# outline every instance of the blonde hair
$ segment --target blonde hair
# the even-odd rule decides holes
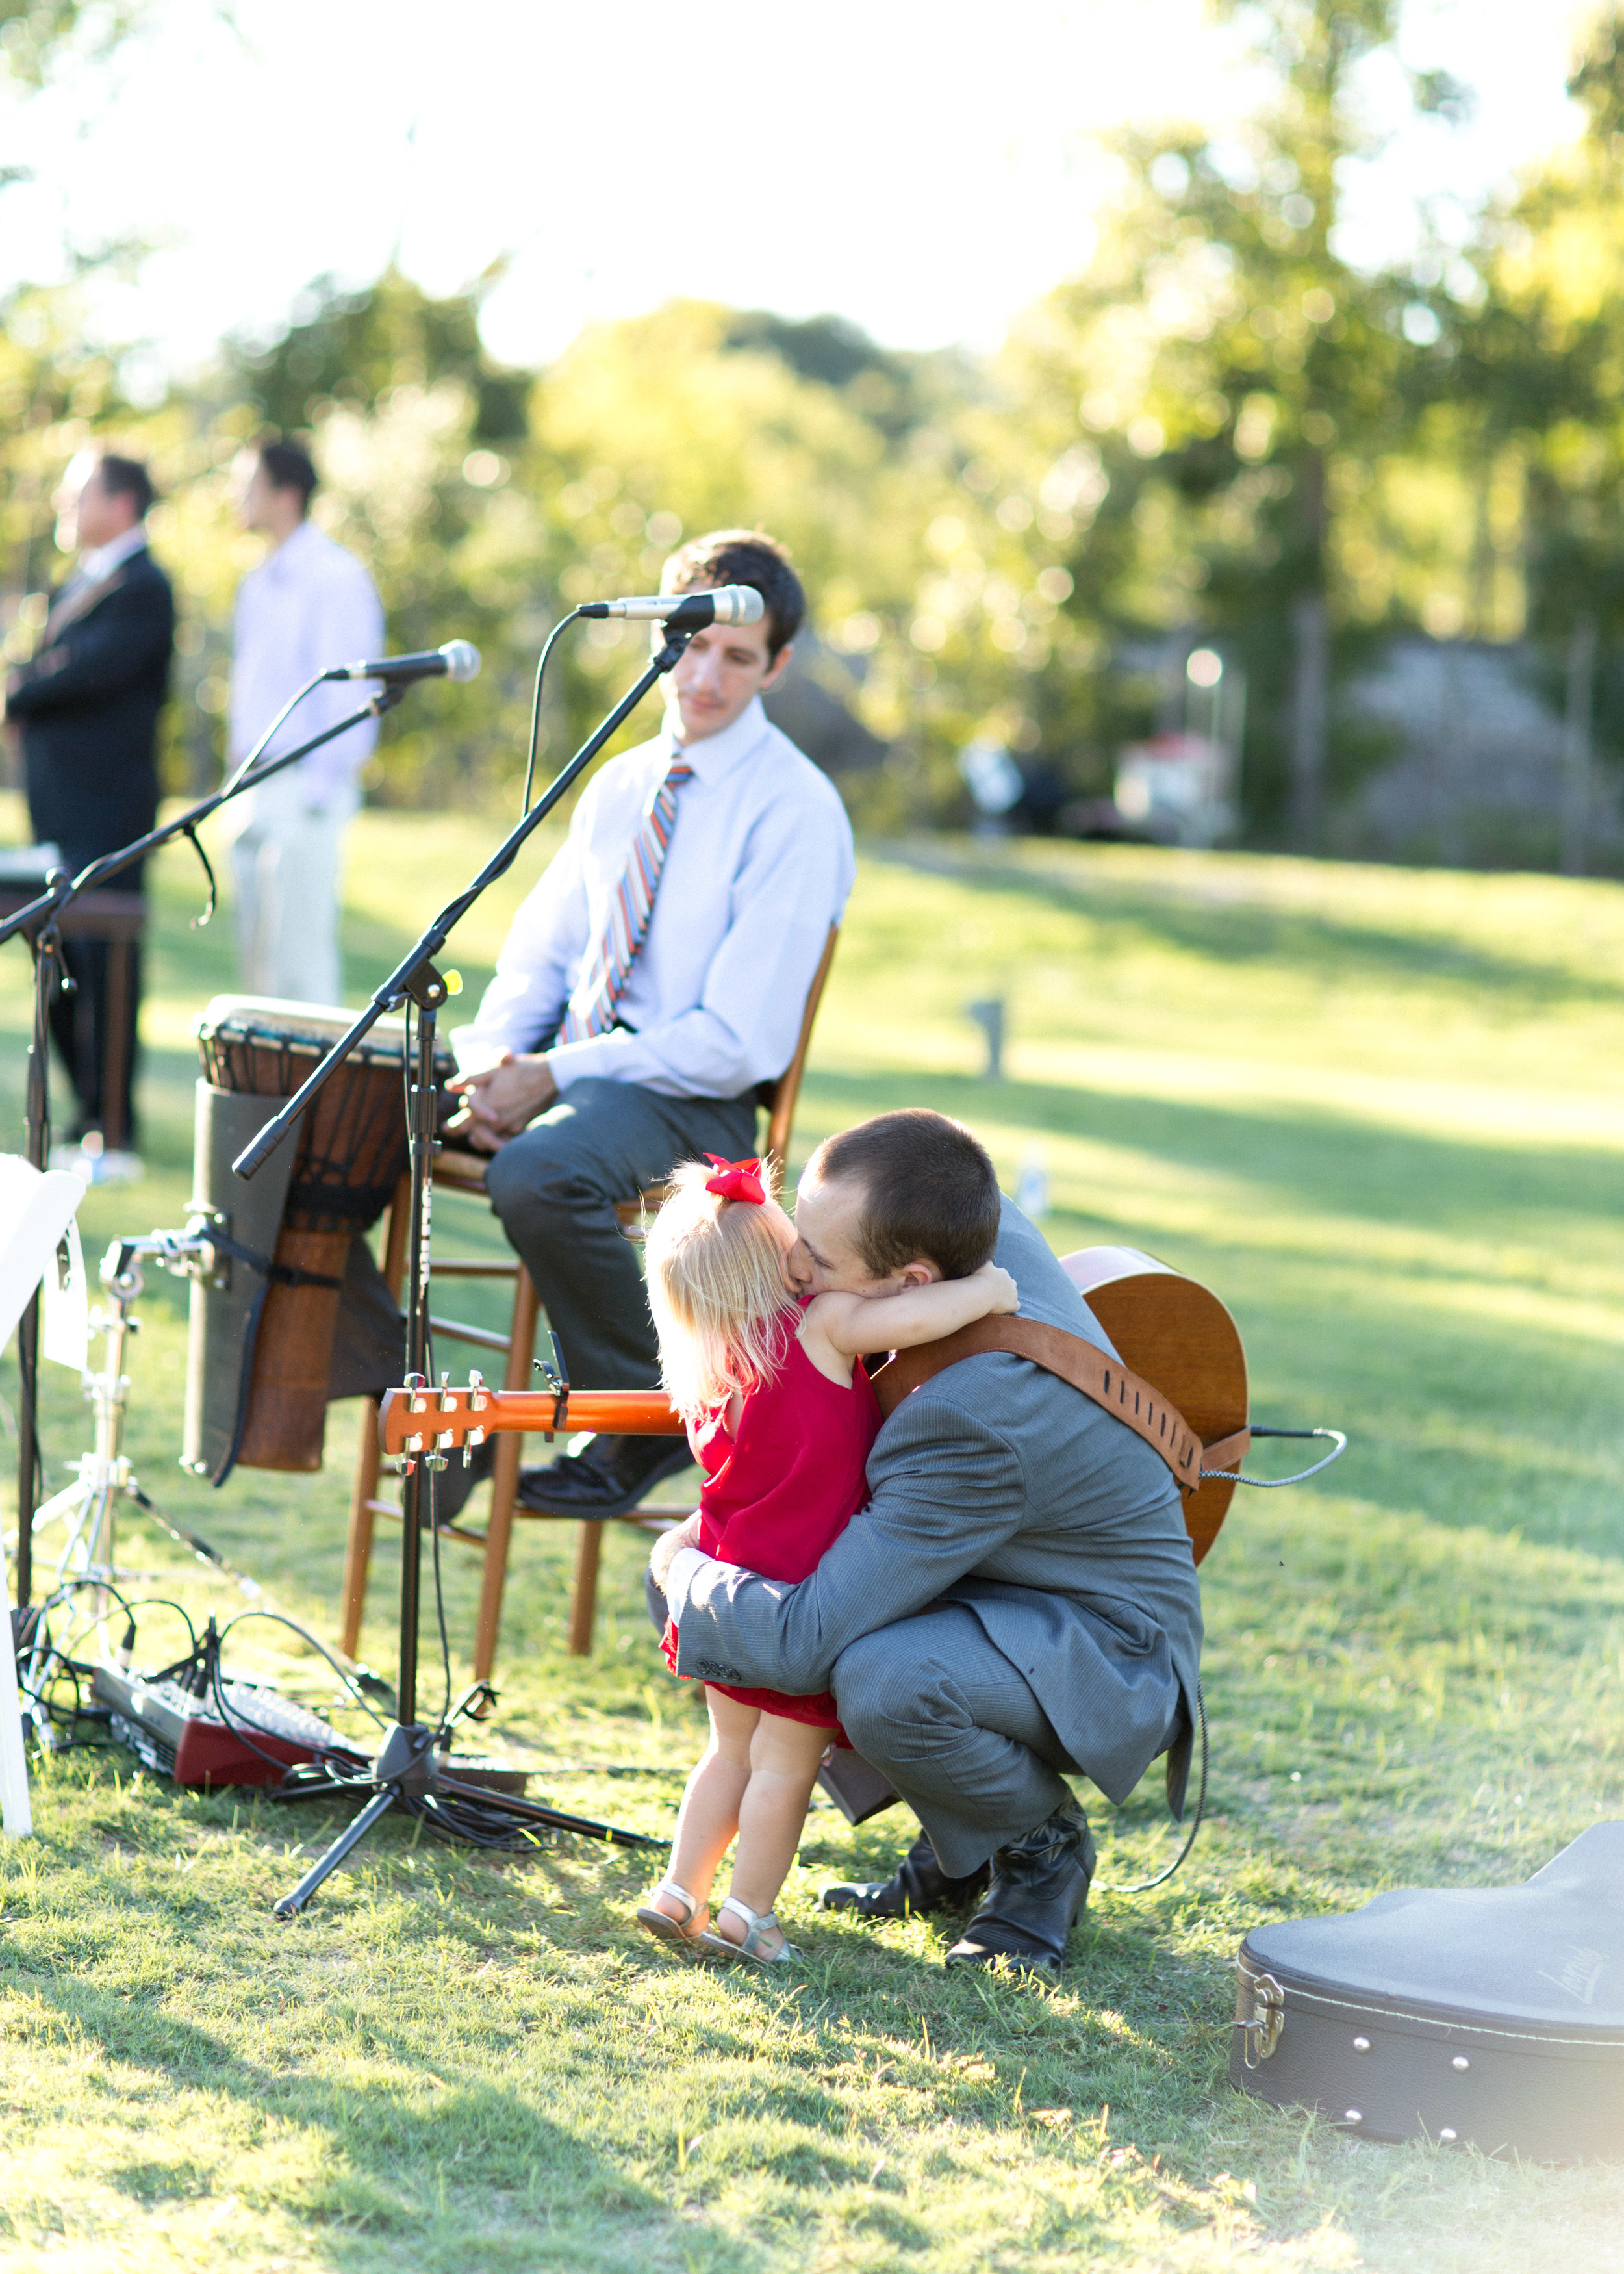
[[[783,1358],[795,1302],[785,1282],[776,1163],[763,1160],[760,1173],[770,1199],[767,1205],[724,1199],[704,1188],[712,1171],[703,1163],[680,1163],[667,1178],[668,1196],[649,1231],[645,1246],[648,1293],[660,1346],[663,1386],[686,1423],[771,1379]]]

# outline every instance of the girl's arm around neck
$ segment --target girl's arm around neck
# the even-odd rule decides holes
[[[819,1343],[845,1362],[868,1352],[907,1348],[940,1339],[989,1314],[1018,1311],[1019,1299],[1015,1282],[1009,1273],[990,1262],[966,1279],[936,1281],[895,1294],[873,1298],[832,1292],[816,1297],[805,1314],[801,1332],[808,1354],[817,1363]]]

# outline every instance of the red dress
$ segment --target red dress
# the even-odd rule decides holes
[[[793,1331],[776,1374],[744,1398],[735,1436],[727,1435],[719,1407],[695,1434],[695,1449],[707,1477],[700,1495],[700,1546],[707,1555],[774,1579],[793,1583],[807,1577],[868,1497],[864,1468],[882,1421],[875,1391],[861,1362],[854,1362],[851,1386],[842,1386],[818,1370]],[[831,1728],[845,1744],[832,1693],[793,1697],[771,1690],[712,1684],[731,1698],[793,1720]],[[668,1622],[661,1649],[675,1671],[676,1632]]]

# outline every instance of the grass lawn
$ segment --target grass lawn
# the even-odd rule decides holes
[[[1010,1182],[1035,1158],[1050,1178],[1054,1246],[1140,1243],[1213,1285],[1241,1323],[1260,1419],[1342,1424],[1354,1447],[1316,1489],[1241,1496],[1205,1570],[1214,1813],[1187,1867],[1153,1897],[1095,1893],[1057,1993],[944,1975],[935,1925],[862,1929],[814,1909],[823,1879],[889,1864],[908,1821],[813,1813],[785,1907],[805,1965],[775,1977],[678,1964],[631,1923],[645,1866],[569,1839],[523,1860],[446,1851],[389,1823],[293,1925],[269,1911],[338,1817],[177,1793],[115,1751],[73,1751],[36,1771],[37,1838],[2,1852],[0,2268],[466,2270],[1180,2269],[1588,2270],[1624,2265],[1624,2171],[1530,2169],[1432,2147],[1375,2148],[1236,2095],[1225,2082],[1236,1949],[1263,1919],[1355,1905],[1395,1883],[1514,1883],[1624,1800],[1620,1341],[1624,1339],[1624,895],[1610,885],[1064,847],[1007,849],[939,842],[868,850],[816,1043],[798,1144],[880,1108],[923,1102],[972,1121]],[[611,1535],[595,1657],[562,1649],[572,1528],[524,1528],[508,1592],[497,1736],[559,1803],[663,1834],[702,1726],[697,1704],[666,1678],[641,1610],[637,1539]],[[244,1472],[218,1495],[177,1470],[185,1291],[155,1274],[132,1362],[133,1448],[147,1489],[324,1633],[335,1636],[353,1422],[335,1414],[320,1477]],[[234,976],[225,923],[198,934],[189,854],[162,860],[146,1029],[147,1183],[86,1198],[86,1244],[182,1220],[189,1186],[193,1014]],[[477,817],[378,815],[353,837],[347,938],[356,1000],[495,839]],[[1094,1796],[1105,1881],[1128,1881],[1169,1851],[1152,1778],[1120,1818]],[[139,1523],[124,1556],[192,1609],[238,1610],[242,1598]],[[0,1111],[19,1130],[26,958],[0,958]],[[324,1695],[319,1667],[266,1626],[241,1630],[232,1660]],[[454,943],[470,989],[478,986],[534,857]],[[53,1480],[86,1441],[77,1382],[49,1368],[44,1419]],[[1009,998],[1008,1078],[984,1082],[966,1000]],[[393,1541],[376,1561],[366,1654],[390,1670]],[[471,1640],[475,1572],[447,1552],[455,1679]],[[173,1612],[142,1612],[137,1664],[162,1665],[183,1642]],[[435,1229],[476,1241],[496,1252],[490,1219],[448,1201]]]

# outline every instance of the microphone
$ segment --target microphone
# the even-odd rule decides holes
[[[442,675],[458,682],[471,681],[480,671],[481,659],[477,649],[464,640],[453,640],[437,650],[340,666],[329,669],[322,675],[325,681],[380,681],[401,682]]]
[[[584,604],[578,612],[584,617],[664,621],[686,629],[699,629],[713,624],[742,625],[761,621],[764,613],[764,598],[756,588],[734,584],[686,594],[629,598]]]

